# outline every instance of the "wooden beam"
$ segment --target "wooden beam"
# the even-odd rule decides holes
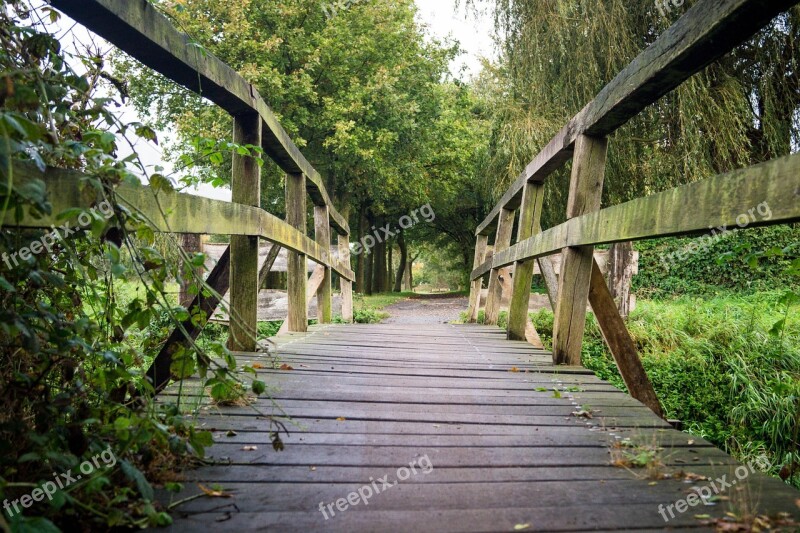
[[[561,274],[559,278],[558,296],[554,320],[553,343],[553,356],[554,364],[577,366],[581,364],[581,352],[593,258],[593,246],[584,246],[577,248],[565,248],[562,252]],[[576,144],[567,209],[568,219],[599,210],[604,180],[608,140],[581,136]]]
[[[257,344],[259,273],[258,263],[259,255],[259,236],[232,235],[230,246],[231,253],[230,282],[230,318],[228,346],[232,351],[255,352]],[[261,176],[260,167],[255,158],[234,153],[232,171],[232,203],[259,207],[261,199]],[[246,145],[261,145],[261,122],[258,116],[253,114],[235,116],[233,138],[235,143]]]
[[[287,173],[306,175],[308,191],[316,205],[327,205],[330,209],[331,221],[339,234],[350,234],[347,222],[334,208],[319,174],[306,159],[281,125],[275,114],[258,93],[257,89],[231,68],[174,27],[170,21],[146,0],[53,0],[52,5],[149,67],[186,88],[215,103],[233,116],[244,114],[257,113],[263,122],[263,139],[260,143],[268,155]]]
[[[325,267],[324,272],[324,278],[317,292],[317,297],[318,311],[317,315],[318,323],[323,324],[331,323],[332,319],[332,278],[330,268]],[[328,212],[328,208],[324,206],[315,206],[315,239],[320,246],[330,251],[331,245],[331,238]]]
[[[502,285],[500,277],[508,276],[508,272],[497,269],[493,269],[490,275],[488,287],[488,292],[485,310],[485,324],[495,325],[498,323],[502,296]],[[507,248],[511,242],[513,227],[516,212],[508,210],[503,210],[501,214],[500,222],[498,226],[495,239],[494,250],[495,254]]]
[[[340,276],[340,282],[342,306],[342,318],[345,322],[350,323],[354,322],[353,294],[353,282]],[[349,268],[351,267],[351,253],[350,249],[349,236],[338,235],[339,262]]]
[[[187,308],[190,312],[192,317],[182,322],[180,326],[174,329],[146,372],[146,377],[153,387],[156,394],[163,390],[169,383],[172,377],[171,368],[174,355],[183,350],[189,350],[193,341],[198,337],[229,288],[230,276],[230,246],[223,253],[219,260],[205,281],[205,285],[210,289],[210,294],[205,297],[202,289],[194,298]]]
[[[278,244],[272,244],[264,263],[259,272],[259,288],[263,289],[266,283],[269,274],[282,249]]]
[[[680,18],[601,90],[597,96],[557,134],[534,159],[478,228],[477,234],[489,234],[495,226],[499,211],[517,198],[526,182],[543,180],[568,159],[574,143],[581,134],[605,138],[650,105],[680,85],[689,78],[751,37],[777,15],[796,4],[797,0],[703,0],[696,3]]]
[[[188,194],[157,192],[148,187],[123,183],[115,188],[116,201],[150,222],[155,231],[180,234],[191,233],[199,234],[244,235],[257,236],[286,248],[306,255],[315,262],[328,264],[342,276],[352,280],[355,274],[328,254],[311,239],[283,221],[261,209],[252,206],[204,198]],[[14,183],[29,183],[38,180],[43,182],[49,193],[49,201],[52,207],[50,214],[31,213],[27,208],[23,210],[22,219],[17,221],[13,212],[7,213],[3,224],[17,227],[48,228],[52,225],[61,225],[69,221],[57,218],[58,214],[75,207],[91,208],[103,200],[94,190],[81,186],[86,176],[79,171],[49,168],[42,172],[31,162],[13,161]],[[74,223],[74,218],[68,222]]]
[[[466,319],[468,323],[473,323],[477,322],[480,306],[482,287],[482,278],[477,278],[471,282],[469,302]],[[484,235],[478,235],[476,239],[473,268],[476,268],[482,264],[486,257],[487,250],[488,236]]]
[[[606,343],[612,354],[621,375],[631,395],[651,409],[658,417],[665,418],[664,413],[653,386],[646,373],[631,337],[613,299],[597,262],[593,259],[592,264],[591,281],[589,293],[589,301]]]
[[[718,234],[722,231],[733,229],[747,217],[748,227],[757,227],[800,221],[800,154],[795,154],[638,199],[575,218],[504,250],[472,272],[471,279],[482,276],[493,268],[499,268],[527,258],[538,258],[554,254],[564,248],[684,235],[710,235],[710,227]]]
[[[308,327],[308,312],[306,300],[307,284],[307,274],[306,255],[295,252],[289,252],[287,260],[287,281],[288,315],[287,323],[289,332],[306,332]],[[305,235],[307,228],[306,183],[303,175],[287,174],[285,190],[286,222],[300,232]]]
[[[550,257],[541,257],[536,259],[541,274],[546,288],[549,301],[553,310],[556,308],[558,285],[558,279]]]
[[[533,328],[528,314],[531,289],[535,265],[535,260],[529,259],[515,263],[513,285],[509,307],[507,335],[509,340],[526,340],[530,335],[529,329]],[[544,193],[544,185],[527,183],[524,189],[524,195],[521,207],[517,241],[524,240],[539,232]]]
[[[316,295],[325,278],[325,268],[321,265],[317,265],[311,275],[308,279],[306,289],[306,299],[305,306],[308,308]],[[279,329],[276,335],[280,335],[289,332],[289,321],[288,316]]]

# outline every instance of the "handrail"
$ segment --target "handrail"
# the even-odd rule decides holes
[[[748,39],[774,17],[798,2],[794,0],[722,0],[713,2],[698,2],[625,68],[579,113],[548,143],[519,176],[476,230],[476,235],[489,235],[496,227],[498,216],[502,209],[517,209],[526,182],[542,182],[571,158],[575,141],[582,134],[598,137],[607,136],[692,76]]]
[[[470,276],[472,280],[478,279],[491,270],[508,266],[520,261],[552,255],[566,248],[709,232],[712,227],[717,235],[739,226],[753,227],[789,223],[800,220],[800,153],[728,173],[600,210],[572,219],[503,250],[475,269]],[[763,206],[767,214],[758,212],[758,206]]]
[[[240,235],[261,237],[289,250],[304,254],[314,261],[334,270],[344,278],[351,281],[355,279],[354,273],[340,262],[339,258],[321,245],[280,219],[262,209],[250,206],[175,192],[160,192],[156,194],[150,187],[122,183],[116,187],[114,192],[120,203],[151,222],[155,231],[174,233]],[[14,221],[14,213],[8,213],[3,225],[27,228],[46,228],[63,225],[66,221],[55,218],[58,214],[75,207],[89,208],[98,201],[94,194],[88,196],[80,187],[80,179],[86,175],[78,171],[52,168],[42,172],[31,162],[13,161],[13,170],[16,183],[21,184],[37,179],[44,181],[47,188],[58,192],[48,197],[52,206],[51,215],[33,216],[27,211],[20,222]]]
[[[199,48],[187,35],[178,31],[167,18],[145,0],[50,0],[51,4],[141,62],[184,87],[207,98],[234,116],[249,113],[257,113],[263,122],[262,143],[265,152],[288,174],[302,174],[306,177],[308,193],[316,205],[328,207],[331,224],[340,235],[350,235],[348,222],[334,207],[319,174],[303,155],[255,88],[229,66],[208,52]]]

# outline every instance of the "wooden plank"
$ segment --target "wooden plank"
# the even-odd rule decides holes
[[[144,64],[182,86],[213,102],[234,116],[256,112],[263,123],[262,145],[266,153],[287,173],[304,175],[308,181],[308,190],[316,205],[327,205],[330,209],[331,221],[339,234],[349,235],[348,222],[335,210],[318,173],[306,159],[281,125],[274,113],[259,94],[256,88],[226,64],[199,46],[188,36],[178,31],[167,18],[146,0],[54,0],[54,6]]]
[[[469,305],[466,316],[469,323],[473,323],[477,322],[480,306],[482,287],[482,277],[472,281],[470,287]],[[488,235],[478,235],[476,239],[473,268],[478,268],[485,260],[487,251]]]
[[[737,218],[742,222],[747,218],[749,228],[800,221],[800,154],[795,154],[631,201],[581,216],[549,229],[500,253],[473,271],[472,279],[483,275],[493,268],[500,268],[526,258],[548,256],[566,247],[576,247],[681,235],[708,234],[710,228],[714,228],[717,233],[737,228]]]
[[[259,276],[259,236],[231,235],[230,240],[230,299],[228,339],[228,348],[237,351],[255,351],[257,343]],[[232,169],[232,203],[260,207],[261,197],[261,168],[255,158],[234,153]],[[238,144],[247,145],[261,145],[261,122],[257,114],[237,115],[234,120],[233,141]]]
[[[495,226],[500,210],[520,197],[522,189],[528,181],[540,182],[569,159],[574,142],[583,134],[599,137],[606,137],[650,105],[680,85],[690,77],[747,40],[777,15],[796,4],[796,0],[772,0],[764,3],[754,0],[729,0],[713,1],[699,1],[605,86],[595,98],[559,132],[534,159],[477,229],[477,234],[489,234]]]
[[[580,365],[582,343],[585,326],[585,320],[594,250],[590,245],[578,248],[565,248],[562,252],[561,274],[559,280],[557,304],[555,310],[553,334],[553,355],[555,364]],[[576,144],[567,209],[568,219],[599,210],[602,194],[608,145],[607,140],[581,136]]]
[[[325,266],[323,279],[317,291],[317,316],[319,324],[329,324],[332,320],[332,282],[331,269]],[[315,206],[314,210],[315,226],[315,241],[324,249],[330,251],[331,245],[331,238],[328,212],[328,208],[324,206]]]
[[[204,296],[202,290],[196,295],[188,308],[192,314],[192,318],[186,320],[174,329],[146,372],[146,377],[152,386],[155,393],[162,391],[169,383],[172,377],[171,367],[174,355],[181,350],[189,349],[192,343],[199,335],[211,316],[218,306],[223,295],[228,291],[230,279],[230,248],[226,249],[204,283],[211,289],[209,296]]]
[[[531,338],[537,347],[544,348],[535,329],[530,321],[529,312],[530,295],[535,263],[533,259],[516,262],[514,268],[513,286],[509,305],[507,335],[509,340],[525,340]],[[527,239],[540,231],[540,223],[544,194],[544,186],[540,184],[533,184],[529,183],[525,185],[518,229],[517,242]]]
[[[340,275],[354,280],[354,273],[340,264],[311,239],[268,212],[252,206],[210,199],[182,193],[157,192],[149,187],[121,182],[114,190],[115,198],[119,203],[149,222],[155,231],[170,233],[241,235],[257,236],[288,249],[301,252],[319,264],[329,263]],[[31,213],[28,209],[23,209],[23,218],[17,222],[14,213],[7,213],[3,224],[16,227],[47,228],[69,222],[74,224],[75,219],[61,220],[57,218],[58,214],[75,207],[92,208],[104,200],[92,189],[81,185],[87,176],[78,171],[48,167],[43,173],[32,163],[14,160],[13,165],[15,183],[22,184],[38,180],[43,182],[49,194],[48,199],[52,207],[51,212],[43,215]]]
[[[508,277],[508,272],[495,269],[491,271],[489,278],[487,299],[485,307],[485,318],[484,323],[490,325],[496,325],[499,319],[500,307],[502,296],[502,283],[500,277]],[[500,222],[497,229],[493,253],[496,254],[507,248],[511,242],[515,215],[515,211],[509,210],[503,210],[500,217]]]
[[[308,313],[306,300],[307,286],[307,275],[306,256],[295,252],[288,252],[287,281],[288,313],[287,323],[289,332],[306,332],[308,327]],[[304,235],[307,229],[306,184],[304,176],[295,174],[287,174],[285,188],[286,222]]]
[[[621,375],[631,395],[646,405],[659,417],[664,418],[664,413],[652,384],[647,375],[637,352],[636,347],[630,335],[611,295],[597,262],[593,260],[589,296],[589,301],[604,338],[614,358]]]
[[[352,323],[354,319],[353,298],[353,282],[344,278],[340,278],[340,282],[342,305],[342,319],[347,323]],[[349,236],[338,235],[339,262],[348,268],[351,268],[351,254],[349,240]]]
[[[259,272],[259,288],[263,289],[266,283],[269,274],[282,249],[280,245],[273,244],[270,249],[266,258]]]

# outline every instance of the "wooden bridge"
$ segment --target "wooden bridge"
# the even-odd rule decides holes
[[[220,462],[189,473],[173,530],[222,530],[460,531],[715,528],[723,518],[763,515],[774,528],[800,519],[797,491],[736,461],[704,440],[677,431],[668,424],[592,254],[595,245],[658,237],[699,234],[714,226],[735,226],[739,215],[766,201],[774,216],[762,225],[800,220],[800,156],[790,156],[600,210],[607,146],[618,128],[693,75],[734,48],[796,2],[789,0],[700,0],[600,92],[529,164],[478,230],[468,324],[427,327],[331,325],[332,272],[339,275],[345,322],[353,321],[348,221],[334,208],[319,174],[300,152],[254,87],[212,55],[201,53],[145,0],[51,0],[52,4],[148,66],[219,105],[234,117],[236,143],[260,146],[286,173],[286,221],[260,208],[260,168],[250,156],[233,155],[231,203],[123,185],[115,189],[118,199],[168,233],[231,234],[231,246],[206,280],[218,295],[230,289],[230,343],[240,362],[257,368],[272,397],[249,407],[202,407],[198,421],[215,432],[217,442],[209,453]],[[287,333],[276,338],[278,365],[271,355],[257,354],[258,239],[265,239],[289,250]],[[586,306],[590,304],[632,397],[605,383],[580,366]],[[528,343],[536,334],[526,312],[535,263],[544,275],[556,313],[553,354]],[[78,173],[53,169],[44,172],[22,163],[15,164],[16,179],[43,179],[55,195],[53,212],[94,203],[78,185]],[[567,223],[541,231],[543,187],[550,174],[572,160]],[[171,356],[203,327],[189,321],[175,332],[147,374],[163,397],[176,393],[169,386]],[[503,295],[502,272],[514,267],[507,332],[496,327]],[[274,451],[269,441],[276,416],[289,416],[283,452]],[[201,407],[206,400],[201,382],[188,379],[180,388]],[[307,297],[317,296],[321,323],[308,331]],[[475,325],[484,278],[489,278],[485,325]],[[217,296],[199,295],[191,305],[208,315],[218,304]],[[309,291],[306,258],[324,267],[318,284]],[[306,234],[307,198],[313,203],[315,225],[312,239]],[[47,228],[54,220],[28,216],[21,225]],[[560,275],[556,278],[548,256],[562,255]]]

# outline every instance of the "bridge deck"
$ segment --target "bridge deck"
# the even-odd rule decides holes
[[[261,363],[260,378],[272,386],[275,402],[292,418],[284,452],[274,453],[268,439],[269,421],[245,407],[203,408],[201,420],[218,438],[209,454],[226,464],[186,472],[185,490],[176,500],[199,493],[198,482],[207,487],[217,485],[232,497],[201,497],[179,506],[173,530],[253,531],[257,530],[408,531],[606,530],[681,527],[714,528],[697,515],[718,518],[758,506],[759,513],[790,513],[798,520],[797,492],[776,480],[741,469],[748,477],[737,481],[736,462],[708,442],[674,430],[633,399],[582,368],[553,367],[550,355],[525,343],[506,341],[503,330],[486,326],[444,325],[436,326],[332,326],[316,328],[308,335],[289,335],[278,339],[280,360],[294,370],[274,370],[267,356],[241,356],[241,362]],[[693,487],[709,487],[723,476],[733,484],[714,505],[697,505],[680,514],[674,502],[685,499]],[[635,457],[653,457],[648,468],[624,468],[610,463]],[[265,415],[281,413],[269,400],[260,400],[256,405]],[[654,479],[669,472],[680,479]],[[667,524],[658,507],[664,505]]]

